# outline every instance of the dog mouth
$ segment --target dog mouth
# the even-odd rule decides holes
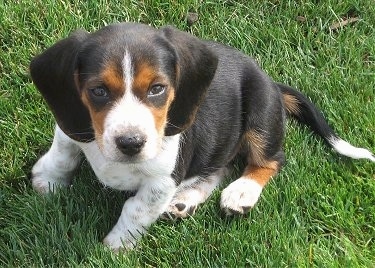
[[[121,154],[121,152],[120,152],[114,156],[107,157],[108,160],[119,163],[128,164],[139,164],[151,159],[142,157],[141,155],[136,155],[130,156]]]
[[[140,164],[151,160],[156,157],[160,150],[160,143],[156,141],[155,144],[149,144],[145,143],[141,148],[137,148],[141,145],[137,145],[133,148],[127,148],[125,149],[122,147],[119,148],[118,144],[115,142],[107,143],[103,142],[98,144],[101,152],[104,157],[109,161],[126,164]]]

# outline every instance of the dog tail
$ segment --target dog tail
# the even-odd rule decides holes
[[[322,113],[318,109],[310,100],[301,93],[294,89],[284,84],[276,83],[282,93],[285,107],[288,114],[289,115],[295,118],[300,122],[310,127],[313,131],[313,132],[322,137],[327,144],[340,154],[355,159],[368,159],[375,162],[375,155],[368,150],[363,148],[359,148],[352,145],[338,136],[328,124]]]

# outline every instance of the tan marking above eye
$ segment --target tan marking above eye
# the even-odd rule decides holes
[[[94,129],[95,135],[99,142],[101,141],[100,137],[103,135],[104,129],[104,121],[108,112],[108,108],[100,111],[95,111],[95,109],[92,105],[90,101],[88,100],[87,91],[85,91],[82,95],[81,99],[85,106],[88,108],[92,122],[92,125]]]
[[[157,70],[153,67],[147,64],[143,63],[136,69],[138,70],[135,75],[134,78],[133,83],[133,87],[132,85],[134,95],[135,95],[142,100],[143,99],[147,96],[147,93],[151,84],[155,81],[158,76],[157,75]]]
[[[166,126],[169,107],[172,102],[174,98],[174,89],[170,86],[165,77],[161,74],[152,66],[146,63],[141,63],[138,67],[136,72],[134,76],[132,89],[135,96],[136,96],[148,106],[154,118],[156,131],[157,130],[159,134],[164,134],[164,130]],[[159,83],[169,88],[166,92],[165,101],[159,106],[155,106],[146,100],[149,91],[151,86]]]
[[[114,96],[122,96],[124,93],[125,89],[125,85],[124,80],[120,71],[114,64],[110,64],[105,67],[103,71],[100,75],[100,77],[103,83]]]
[[[153,115],[155,122],[155,126],[159,134],[160,133],[164,133],[164,130],[166,126],[167,120],[168,111],[171,104],[174,98],[174,90],[170,90],[168,94],[168,98],[165,105],[161,107],[155,108],[157,107],[150,107],[151,112]]]

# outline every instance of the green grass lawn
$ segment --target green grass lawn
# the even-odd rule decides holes
[[[30,169],[39,156],[48,149],[53,137],[54,121],[39,93],[31,82],[28,72],[28,64],[33,56],[79,27],[92,31],[112,22],[125,21],[137,21],[159,26],[170,24],[203,38],[213,39],[238,48],[257,59],[260,65],[276,80],[297,87],[306,94],[321,108],[336,131],[344,138],[356,145],[375,151],[375,8],[374,0],[340,1],[218,1],[113,1],[107,0],[77,1],[30,0],[18,1],[0,0],[0,257],[0,267],[80,266],[89,267],[243,267],[375,267],[375,165],[367,161],[357,161],[338,156],[328,148],[306,128],[301,128],[294,122],[289,122],[285,146],[288,164],[264,191],[260,201],[247,217],[225,218],[219,210],[219,190],[198,210],[196,216],[178,222],[160,221],[153,225],[135,250],[122,255],[115,255],[102,245],[101,241],[116,221],[125,199],[122,193],[103,188],[96,180],[93,173],[85,162],[75,178],[74,186],[51,196],[41,196],[33,191],[29,179]],[[197,12],[199,20],[190,27],[186,21],[188,11]],[[349,18],[359,18],[356,22],[339,25],[334,24]]]

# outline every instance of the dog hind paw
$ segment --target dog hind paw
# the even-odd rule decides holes
[[[243,215],[249,213],[250,209],[254,207],[258,200],[262,191],[263,187],[254,180],[246,178],[239,178],[228,186],[222,191],[220,204],[221,208],[228,216],[236,214],[240,214]]]

